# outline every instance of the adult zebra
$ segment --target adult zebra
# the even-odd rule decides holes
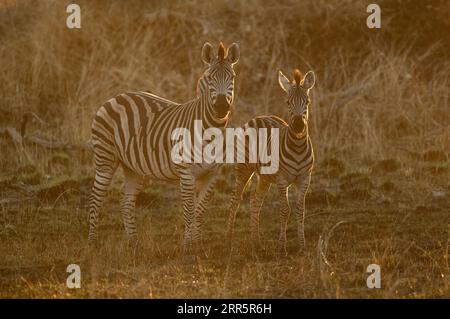
[[[290,213],[290,208],[288,196],[288,188],[292,185],[297,186],[298,194],[295,209],[295,215],[297,223],[298,241],[301,248],[305,244],[304,232],[305,196],[309,186],[314,159],[313,149],[308,132],[308,110],[310,102],[309,93],[315,82],[314,72],[310,71],[303,77],[299,70],[294,70],[294,81],[289,81],[280,70],[279,75],[279,84],[286,93],[286,101],[289,113],[289,119],[288,123],[276,116],[259,116],[246,123],[244,127],[263,128],[279,128],[279,170],[273,174],[260,174],[261,163],[248,163],[248,144],[245,151],[246,161],[235,166],[235,186],[229,209],[229,219],[228,232],[231,241],[235,218],[242,196],[247,184],[255,173],[258,178],[256,189],[251,199],[251,231],[253,243],[259,243],[259,214],[264,198],[272,183],[276,184],[281,205],[280,210],[280,235],[279,239],[280,249],[286,252],[286,230],[288,217]],[[267,142],[267,147],[270,148],[270,142]]]
[[[191,244],[200,240],[201,216],[210,197],[214,182],[214,172],[217,165],[202,163],[174,163],[171,158],[171,150],[175,142],[171,138],[172,132],[179,128],[185,128],[194,133],[194,120],[202,120],[204,130],[210,127],[224,128],[228,122],[233,101],[235,73],[233,67],[239,58],[239,46],[234,43],[227,50],[221,42],[216,55],[211,44],[205,43],[202,49],[202,59],[208,67],[198,81],[196,98],[182,105],[145,92],[136,92],[120,94],[103,104],[97,112],[92,125],[92,140],[94,149],[95,169],[95,178],[92,190],[89,212],[89,243],[96,243],[97,235],[96,229],[99,209],[105,197],[107,189],[119,164],[123,167],[125,178],[123,195],[121,206],[126,235],[132,242],[136,240],[136,230],[134,209],[136,197],[140,190],[144,178],[152,178],[162,180],[180,180],[181,195],[183,202],[184,221],[185,225],[184,242],[185,249],[190,248]]]

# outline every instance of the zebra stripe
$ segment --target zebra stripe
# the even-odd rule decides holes
[[[183,205],[185,229],[185,249],[201,239],[201,221],[213,188],[216,165],[203,163],[193,164],[184,163],[176,165],[171,158],[171,152],[174,142],[171,138],[172,132],[178,128],[185,128],[194,133],[194,120],[203,121],[203,131],[211,127],[224,128],[229,120],[230,108],[233,101],[235,74],[233,68],[239,57],[239,49],[237,44],[232,44],[227,51],[221,43],[217,55],[213,54],[212,46],[207,42],[202,49],[202,57],[208,68],[199,79],[197,87],[197,98],[181,104],[144,92],[133,92],[120,94],[104,103],[96,113],[92,126],[92,141],[94,148],[95,177],[89,209],[89,243],[95,243],[97,235],[98,210],[101,206],[114,173],[120,164],[124,169],[125,181],[121,208],[126,234],[130,240],[136,241],[136,229],[134,211],[136,197],[142,187],[142,179],[179,180]]]
[[[244,190],[255,173],[257,177],[256,189],[251,198],[251,231],[253,243],[259,244],[259,214],[266,194],[272,184],[276,184],[280,205],[280,230],[279,241],[280,249],[286,252],[286,233],[287,221],[291,210],[288,197],[288,189],[291,185],[295,185],[297,189],[297,198],[295,208],[295,216],[297,223],[298,242],[301,248],[305,245],[304,230],[305,204],[305,196],[310,183],[311,176],[314,160],[314,155],[311,141],[308,132],[308,120],[309,90],[314,86],[315,78],[313,71],[308,72],[305,77],[301,77],[300,72],[295,69],[294,76],[295,80],[291,82],[280,72],[279,76],[280,84],[286,94],[289,113],[289,119],[288,123],[276,116],[259,116],[246,123],[244,127],[263,128],[269,129],[274,128],[279,128],[279,168],[276,174],[260,174],[261,163],[248,163],[248,144],[246,144],[246,162],[235,166],[235,185],[229,210],[228,233],[231,241],[235,218],[241,201]],[[270,138],[267,143],[267,147],[270,147]]]

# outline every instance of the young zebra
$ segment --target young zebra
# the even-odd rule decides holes
[[[295,208],[295,215],[298,227],[298,242],[301,248],[305,244],[304,234],[305,196],[309,185],[314,159],[313,150],[308,131],[308,110],[310,102],[309,93],[315,82],[314,72],[309,71],[303,78],[299,70],[294,70],[294,81],[290,82],[280,70],[279,75],[279,84],[286,93],[286,102],[288,106],[289,116],[288,123],[275,116],[259,116],[246,123],[244,127],[263,128],[279,128],[279,168],[276,174],[259,174],[260,163],[252,164],[247,161],[248,152],[246,148],[246,162],[235,166],[235,186],[229,209],[229,218],[228,233],[231,241],[235,217],[246,186],[255,172],[257,176],[256,189],[251,199],[251,231],[253,243],[259,243],[259,214],[264,198],[272,183],[276,185],[281,204],[280,211],[280,233],[279,238],[280,250],[286,251],[286,230],[288,217],[290,213],[290,208],[288,196],[288,188],[292,185],[296,185],[298,193]],[[270,142],[266,145],[270,147]]]
[[[213,188],[216,165],[203,163],[195,164],[184,163],[176,164],[171,160],[171,150],[175,142],[171,138],[172,132],[177,128],[187,128],[194,136],[194,120],[202,120],[204,130],[210,127],[224,128],[228,122],[233,101],[235,73],[233,67],[239,58],[239,46],[234,43],[227,50],[221,42],[216,55],[210,43],[205,43],[202,49],[202,59],[208,67],[198,81],[196,98],[182,105],[145,92],[123,93],[111,99],[101,106],[95,116],[92,126],[92,140],[94,148],[95,168],[95,179],[92,191],[89,213],[89,243],[95,243],[97,236],[96,229],[99,209],[105,197],[107,189],[119,164],[123,167],[125,179],[121,209],[126,235],[134,243],[136,239],[136,230],[134,209],[136,196],[140,191],[144,177],[162,180],[179,180],[183,207],[185,228],[184,239],[184,249],[190,248],[191,244],[200,240],[201,217],[209,200]]]

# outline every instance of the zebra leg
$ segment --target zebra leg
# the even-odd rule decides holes
[[[134,245],[137,241],[137,234],[135,218],[135,204],[136,198],[142,187],[143,181],[142,177],[136,173],[127,168],[123,167],[125,179],[124,183],[123,196],[121,202],[121,211],[126,235],[130,244]]]
[[[234,189],[232,197],[228,211],[229,211],[229,215],[227,229],[227,233],[230,246],[233,239],[234,226],[235,220],[240,204],[242,200],[242,196],[250,180],[253,175],[254,171],[247,166],[238,164],[235,168],[235,180]]]
[[[89,212],[89,228],[88,243],[91,245],[95,244],[97,240],[97,230],[96,232],[98,217],[98,212],[103,202],[106,195],[107,191],[117,167],[117,163],[111,163],[111,166],[104,166],[100,169],[96,169],[94,184],[92,188],[90,199]]]
[[[179,171],[180,177],[180,188],[181,196],[183,204],[183,214],[185,227],[184,236],[184,253],[191,251],[192,242],[191,229],[193,221],[195,206],[195,176],[191,173],[189,169],[183,169]]]
[[[305,246],[304,224],[305,214],[305,199],[307,191],[309,187],[311,178],[311,174],[307,174],[309,175],[302,176],[297,186],[298,188],[298,199],[296,204],[295,215],[296,220],[297,224],[297,230],[298,244],[300,249]]]
[[[279,200],[280,200],[280,224],[279,247],[279,252],[282,253],[287,254],[286,247],[286,233],[288,218],[290,214],[290,208],[288,196],[288,184],[283,181],[279,181],[277,184]]]
[[[250,226],[251,230],[251,236],[252,244],[256,247],[260,246],[259,221],[259,217],[261,208],[266,194],[269,189],[271,184],[259,175],[258,176],[258,180],[255,191],[252,197],[250,202],[251,216]]]
[[[204,177],[200,179],[196,178],[197,184],[197,191],[195,208],[194,213],[194,218],[191,230],[191,237],[193,244],[202,244],[202,236],[203,216],[208,204],[212,197],[213,191],[216,181],[216,171],[209,173]]]

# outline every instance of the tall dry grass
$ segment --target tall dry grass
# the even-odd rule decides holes
[[[282,92],[277,85],[277,70],[282,69],[288,73],[297,66],[304,72],[312,68],[317,73],[317,83],[313,96],[311,131],[319,158],[335,152],[344,152],[349,158],[397,156],[396,146],[400,144],[409,149],[436,148],[446,151],[449,147],[448,125],[450,121],[448,109],[449,65],[448,59],[449,39],[443,36],[448,25],[449,5],[444,1],[435,1],[420,5],[412,1],[382,1],[382,30],[370,30],[365,25],[367,3],[348,1],[176,1],[79,1],[82,11],[82,29],[70,30],[65,27],[65,3],[60,1],[10,1],[1,6],[0,33],[1,37],[0,50],[1,70],[0,75],[2,124],[16,124],[25,111],[34,111],[47,121],[55,124],[55,128],[46,132],[56,138],[77,142],[89,139],[91,120],[97,108],[108,98],[126,90],[146,90],[179,102],[194,97],[196,81],[204,68],[200,59],[200,48],[205,41],[239,42],[241,49],[241,59],[238,66],[236,111],[233,124],[238,125],[258,114],[285,114]]]

